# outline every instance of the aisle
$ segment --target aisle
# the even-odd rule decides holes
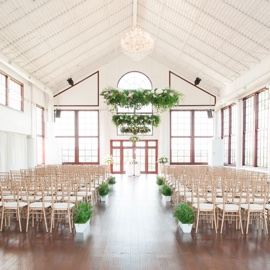
[[[177,267],[179,260],[177,264],[177,243],[174,234],[177,227],[172,216],[172,206],[168,203],[162,204],[160,195],[156,183],[155,185],[156,175],[142,175],[139,177],[129,177],[125,176],[117,176],[117,183],[114,190],[110,195],[109,200],[106,204],[97,206],[98,214],[92,224],[91,229],[96,238],[97,244],[101,239],[99,246],[103,251],[104,259],[99,267],[116,267],[115,269],[167,269],[163,266]]]

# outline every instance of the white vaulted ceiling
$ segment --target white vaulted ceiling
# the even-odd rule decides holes
[[[67,78],[72,77],[74,81],[81,79],[122,54],[120,46],[120,40],[132,26],[133,5],[132,0],[6,0],[0,0],[0,52],[8,58],[10,63],[14,63],[22,68],[28,73],[56,92],[67,87]],[[152,35],[155,41],[155,49],[149,57],[164,64],[184,77],[189,76],[194,78],[198,76],[210,85],[221,89],[270,55],[270,1],[264,0],[138,0],[137,24]]]

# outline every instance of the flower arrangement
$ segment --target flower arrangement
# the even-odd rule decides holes
[[[129,164],[138,164],[138,162],[134,159],[130,160],[129,159]]]
[[[135,136],[131,136],[129,139],[130,142],[134,143],[139,141],[139,137],[134,135]]]
[[[113,115],[112,120],[115,125],[118,126],[123,125],[121,126],[128,125],[143,125],[141,126],[150,125],[156,127],[159,125],[160,121],[160,117],[157,115],[145,115],[127,114],[116,114],[118,115]]]
[[[135,135],[139,133],[142,133],[143,134],[151,132],[150,128],[146,126],[137,126],[133,125],[135,126],[124,126],[120,128],[120,131],[123,133],[131,133]]]
[[[168,163],[168,158],[164,156],[163,156],[159,158],[158,158],[157,162],[160,164],[163,164]]]
[[[104,158],[103,163],[103,164],[110,165],[114,163],[114,160],[112,155],[108,155]]]
[[[112,106],[113,110],[117,111],[117,107],[120,106],[126,108],[133,108],[137,110],[144,106],[151,104],[158,110],[161,111],[167,110],[172,108],[179,103],[179,101],[183,99],[183,94],[177,91],[170,88],[146,90],[142,89],[134,90],[121,90],[116,88],[108,87],[103,90],[100,95],[103,96],[107,105]]]

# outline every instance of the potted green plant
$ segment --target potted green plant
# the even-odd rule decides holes
[[[108,179],[108,183],[111,190],[113,190],[114,184],[116,184],[116,180],[114,176],[109,176]]]
[[[98,190],[101,202],[102,201],[106,201],[107,195],[108,195],[110,191],[109,184],[107,183],[101,183],[103,184],[99,185]]]
[[[92,203],[84,202],[78,202],[80,203],[76,205],[74,209],[73,219],[74,221],[76,233],[77,232],[82,234],[88,225],[93,213],[93,206],[90,204]]]
[[[164,177],[160,176],[157,176],[156,180],[156,184],[161,187],[164,183]]]
[[[160,190],[161,194],[162,194],[163,198],[166,202],[169,201],[171,201],[171,196],[173,192],[172,188],[168,185],[167,184],[163,184]]]
[[[192,226],[195,220],[195,212],[193,208],[189,205],[186,203],[183,202],[179,203],[175,209],[174,214],[174,216],[179,223],[180,227],[184,233],[190,233],[192,229]]]

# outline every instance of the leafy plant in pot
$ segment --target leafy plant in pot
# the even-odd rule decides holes
[[[75,226],[76,232],[84,232],[84,231],[86,228],[93,213],[93,207],[90,203],[86,202],[78,202],[80,203],[76,205],[74,209],[74,213],[73,218]]]
[[[160,176],[157,176],[156,183],[157,185],[162,186],[164,183],[164,177]]]
[[[114,190],[113,189],[114,184],[116,184],[116,180],[114,176],[109,176],[108,179],[108,183],[110,187],[110,189]]]
[[[193,208],[189,205],[186,203],[183,202],[179,203],[175,209],[174,214],[174,216],[178,221],[181,228],[184,233],[190,233],[192,229],[193,222],[195,221],[195,212]]]
[[[103,184],[99,185],[98,190],[100,197],[101,201],[105,201],[106,200],[106,196],[108,195],[110,191],[109,184],[107,183],[101,183]]]
[[[167,184],[163,184],[160,190],[160,191],[163,196],[163,197],[166,201],[170,201],[171,200],[171,196],[173,192],[172,188],[168,185]]]

